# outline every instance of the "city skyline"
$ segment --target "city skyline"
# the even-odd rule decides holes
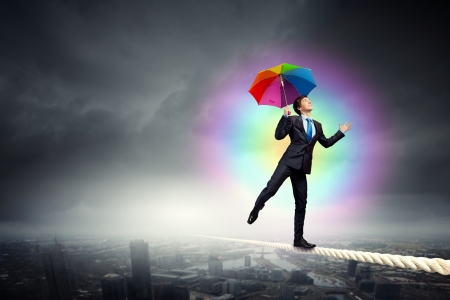
[[[294,295],[313,300],[332,295],[342,295],[337,299],[354,300],[378,298],[395,300],[446,299],[450,286],[447,276],[435,273],[361,262],[355,263],[346,259],[268,248],[256,247],[228,241],[220,241],[194,237],[179,239],[152,239],[148,241],[118,238],[80,238],[62,241],[47,240],[40,245],[44,254],[51,250],[58,258],[57,269],[60,274],[67,274],[63,261],[71,266],[75,282],[70,285],[71,296],[80,299],[101,299],[101,296],[113,299],[125,299],[125,289],[129,299],[133,299],[134,292],[140,289],[135,283],[133,272],[133,260],[139,260],[144,268],[149,267],[154,299],[202,299],[294,299]],[[2,240],[0,247],[0,259],[2,266],[0,281],[0,295],[6,295],[6,299],[14,299],[45,300],[50,299],[52,278],[45,276],[45,257],[36,252],[36,240],[24,240]],[[450,258],[450,241],[418,242],[413,241],[336,239],[322,242],[328,247],[341,247],[362,251],[376,252],[380,249],[393,254]],[[223,263],[223,274],[213,274],[218,270],[211,270],[210,261]],[[253,266],[245,266],[249,257]],[[143,275],[138,269],[137,276]],[[60,280],[57,285],[64,286]],[[23,262],[14,264],[18,259]],[[260,256],[263,250],[266,256]]]

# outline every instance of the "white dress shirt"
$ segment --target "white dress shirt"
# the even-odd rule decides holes
[[[303,114],[301,114],[302,119],[305,132],[307,135],[307,131],[308,121],[306,120],[307,116]],[[312,131],[312,136],[313,138],[316,133],[316,131],[313,120],[314,119],[310,118],[311,119]],[[288,117],[288,115],[284,114],[283,115],[284,117]],[[342,133],[344,133],[343,131],[339,129]]]
[[[304,129],[306,134],[307,134],[308,130],[307,131],[308,125],[308,121],[306,120],[308,117],[306,115],[302,114],[301,115],[303,122]],[[309,119],[311,119],[312,133],[311,137],[314,137],[316,133],[316,128],[315,130],[314,121],[313,123],[312,118]]]

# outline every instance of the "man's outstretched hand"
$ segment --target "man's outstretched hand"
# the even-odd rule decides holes
[[[339,129],[343,132],[345,132],[351,129],[352,125],[352,123],[347,124],[347,120],[344,125],[341,125],[339,122]]]

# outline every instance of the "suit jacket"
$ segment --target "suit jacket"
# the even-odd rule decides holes
[[[310,174],[311,172],[313,153],[313,149],[317,141],[324,147],[327,148],[335,144],[339,140],[345,136],[339,129],[334,135],[329,138],[324,137],[321,123],[313,120],[314,125],[316,130],[316,134],[312,138],[310,142],[307,141],[307,137],[301,116],[292,116],[286,117],[282,116],[275,130],[275,138],[278,140],[284,139],[288,135],[290,136],[291,142],[279,162],[293,168],[298,169],[302,168],[305,174]]]

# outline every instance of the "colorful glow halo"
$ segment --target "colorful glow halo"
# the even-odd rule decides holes
[[[318,210],[325,214],[329,212],[349,214],[357,213],[369,204],[372,195],[380,190],[388,176],[389,156],[383,146],[390,141],[389,133],[383,132],[383,116],[377,104],[374,88],[366,82],[360,70],[345,62],[343,58],[338,59],[316,49],[311,52],[285,52],[282,56],[284,61],[306,65],[313,70],[317,86],[309,95],[314,107],[312,118],[322,123],[325,135],[327,138],[338,130],[338,124],[347,120],[353,122],[353,128],[344,138],[328,150],[317,144],[314,151],[312,174],[308,176],[308,209]],[[282,110],[268,106],[257,106],[247,90],[255,73],[265,67],[279,63],[280,52],[273,52],[262,59],[250,61],[244,66],[234,66],[227,74],[235,74],[221,80],[208,99],[214,99],[214,110],[220,112],[198,126],[209,129],[203,131],[200,142],[201,148],[199,153],[207,176],[216,180],[223,186],[236,186],[244,192],[254,195],[254,199],[249,199],[244,208],[252,204],[271,176],[278,162],[289,143],[289,138],[279,141],[275,140],[274,135],[275,128],[282,114]],[[289,180],[287,180],[269,203],[282,208],[291,208],[294,202]]]

